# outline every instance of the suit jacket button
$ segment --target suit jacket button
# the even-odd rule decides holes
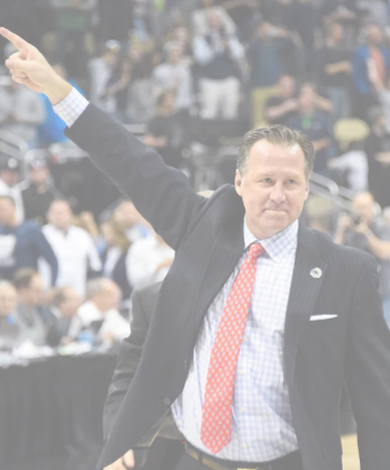
[[[165,397],[164,400],[164,404],[168,406],[169,405],[171,404],[171,400],[167,397]]]
[[[184,362],[184,366],[187,370],[189,363],[188,365],[188,361],[186,359]]]

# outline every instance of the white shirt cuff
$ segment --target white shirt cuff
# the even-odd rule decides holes
[[[89,104],[88,100],[84,97],[73,87],[71,91],[65,99],[53,107],[55,112],[65,123],[70,128],[83,112]]]

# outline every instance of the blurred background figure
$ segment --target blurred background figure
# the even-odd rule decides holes
[[[0,163],[0,196],[10,196],[15,202],[17,214],[17,218],[19,222],[23,222],[24,218],[24,206],[21,192],[21,188],[18,183],[21,181],[21,173],[20,162],[15,158],[11,158],[3,157]]]
[[[4,279],[12,280],[16,272],[21,268],[28,267],[36,270],[38,267],[38,260],[41,258],[45,260],[48,266],[47,279],[47,286],[55,285],[58,272],[58,263],[57,258],[51,246],[45,237],[40,226],[31,220],[22,222],[18,222],[16,206],[14,200],[9,196],[0,196],[0,277]]]
[[[352,217],[346,214],[341,214],[339,219],[334,241],[341,244],[354,247],[368,252],[377,258],[379,278],[380,279],[379,290],[382,296],[384,309],[385,319],[390,327],[390,228],[382,218],[378,212],[378,207],[374,198],[370,192],[361,192],[356,195],[353,201],[353,206],[355,213]]]
[[[15,82],[8,76],[0,76],[0,129],[15,135],[19,138],[25,140],[31,148],[36,147],[38,140],[38,126],[44,122],[45,118],[45,110],[39,94]]]
[[[235,120],[238,116],[238,111],[241,87],[241,67],[244,56],[244,50],[236,35],[227,31],[224,23],[217,11],[210,9],[206,14],[208,29],[206,33],[195,35],[193,47],[195,61],[198,65],[200,114],[201,119],[210,120],[219,118],[227,120]]]
[[[52,321],[52,314],[48,308],[43,303],[43,285],[42,280],[37,271],[27,268],[19,270],[15,275],[14,282],[18,294],[17,319],[23,330],[24,338],[28,340],[36,346],[42,346],[46,344],[48,328]]]
[[[30,162],[27,180],[20,186],[25,218],[26,220],[31,219],[35,220],[38,224],[43,225],[46,221],[47,212],[52,202],[60,197],[60,193],[54,186],[48,162],[44,159],[40,158],[41,159],[36,158]]]
[[[128,200],[124,200],[114,209],[113,216],[113,220],[117,222],[125,231],[128,238],[130,242],[134,242],[140,238],[145,238],[151,233],[151,229],[145,220],[137,210],[132,202]]]
[[[21,325],[19,323],[17,316],[17,311],[18,301],[17,292],[14,286],[11,282],[2,280],[4,281],[0,281],[0,350],[12,352],[13,349],[19,345],[23,338]]]
[[[174,258],[174,251],[165,242],[160,236],[154,233],[146,238],[135,241],[130,248],[128,259],[129,280],[133,288],[140,288],[163,280],[168,272]]]
[[[102,269],[102,273],[105,278],[111,279],[120,287],[122,294],[122,298],[125,302],[129,300],[132,289],[129,279],[130,279],[129,266],[129,250],[131,243],[128,238],[125,231],[121,225],[114,220],[107,220],[101,224],[101,230],[103,238],[105,242],[105,248],[101,256],[103,268]]]
[[[43,227],[42,231],[56,255],[58,262],[58,274],[56,286],[61,287],[65,286],[74,287],[80,296],[84,296],[88,274],[96,276],[100,274],[102,267],[99,255],[94,241],[90,235],[83,229],[73,225],[73,212],[68,201],[64,200],[56,200],[51,203],[47,214],[48,224]],[[47,268],[45,264],[41,264],[40,270],[45,280],[45,284],[47,287]]]
[[[75,339],[70,336],[70,327],[72,320],[76,315],[79,308],[82,302],[82,299],[74,288],[70,287],[61,287],[55,289],[51,296],[51,301],[50,310],[53,315],[48,327],[47,336],[47,344],[52,347],[56,347],[62,345],[66,345]]]
[[[119,42],[114,40],[109,40],[103,45],[101,55],[90,60],[88,64],[89,76],[89,86],[90,84],[89,95],[90,101],[109,114],[114,115],[117,109],[115,97],[108,91],[111,79],[120,60],[120,54],[121,46]]]
[[[70,329],[70,333],[72,337],[77,337],[83,330],[87,330],[93,336],[94,340],[107,346],[111,346],[115,343],[120,341],[128,336],[130,332],[130,328],[129,321],[124,318],[118,311],[121,300],[121,291],[117,284],[111,280],[102,278],[98,278],[88,282],[87,289],[87,301],[78,308],[77,315],[73,320]]]

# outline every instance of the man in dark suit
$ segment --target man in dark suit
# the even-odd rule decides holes
[[[150,445],[170,411],[187,442],[186,449],[175,470],[246,468],[281,470],[341,470],[341,446],[339,432],[339,402],[343,383],[346,377],[356,420],[362,470],[388,470],[390,457],[390,333],[384,321],[375,262],[371,255],[336,245],[324,234],[306,229],[297,222],[309,190],[308,182],[313,163],[313,148],[306,136],[281,125],[249,132],[243,139],[234,184],[220,187],[209,200],[195,194],[182,173],[164,165],[162,159],[103,113],[83,99],[69,84],[58,77],[37,49],[7,30],[1,29],[0,33],[12,41],[20,51],[6,63],[15,80],[46,94],[68,126],[67,135],[90,154],[95,165],[112,179],[121,191],[132,199],[136,207],[175,251],[175,260],[161,287],[138,367],[107,438],[97,468],[126,468],[127,463],[120,458],[133,447]]]

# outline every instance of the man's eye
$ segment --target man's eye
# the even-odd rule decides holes
[[[298,182],[297,181],[293,179],[289,179],[288,182],[289,185],[294,185]]]

